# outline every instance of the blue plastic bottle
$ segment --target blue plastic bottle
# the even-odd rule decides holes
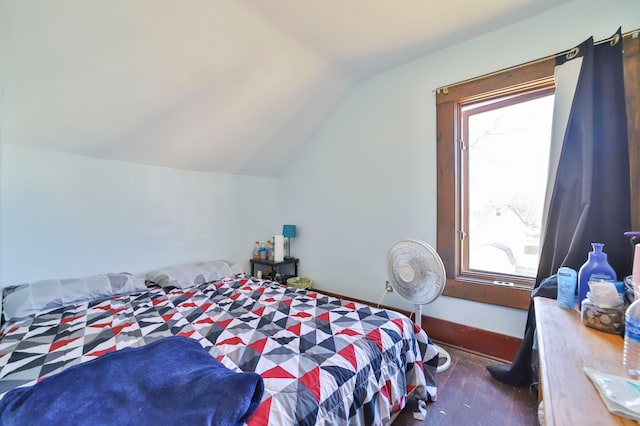
[[[583,264],[578,273],[578,309],[581,309],[582,302],[586,297],[587,293],[589,290],[588,282],[593,279],[602,280],[609,280],[616,281],[617,277],[615,272],[608,262],[607,259],[607,254],[603,252],[604,243],[591,243],[593,250],[588,255],[588,260]]]

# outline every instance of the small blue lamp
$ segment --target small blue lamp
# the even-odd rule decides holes
[[[290,238],[296,238],[296,225],[283,225],[283,236],[288,239],[287,240],[287,249],[286,258],[291,258],[290,251]]]

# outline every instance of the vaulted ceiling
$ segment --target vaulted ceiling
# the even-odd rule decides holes
[[[569,0],[405,0],[399,1],[347,0],[0,0],[0,136],[3,142],[110,159],[192,170],[277,176],[354,82],[446,47],[548,10]]]

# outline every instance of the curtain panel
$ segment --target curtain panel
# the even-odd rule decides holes
[[[631,203],[629,158],[621,28],[609,41],[595,45],[592,36],[567,54],[558,57],[555,71],[557,92],[553,123],[549,187],[546,198],[540,261],[533,296],[557,297],[555,275],[559,267],[566,266],[578,270],[586,260],[592,242],[604,243],[609,262],[620,279],[631,272],[632,253],[628,238],[623,233],[631,229]],[[512,364],[488,366],[490,372],[498,381],[517,386],[526,386],[537,380],[532,367],[532,358],[535,329],[535,314],[531,300],[523,341]]]

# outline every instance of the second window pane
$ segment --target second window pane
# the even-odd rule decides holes
[[[528,277],[535,277],[539,256],[539,238],[547,176],[553,104],[553,94],[522,101],[515,99],[463,108],[466,121],[468,151],[466,200],[468,243],[468,267],[472,270]]]

